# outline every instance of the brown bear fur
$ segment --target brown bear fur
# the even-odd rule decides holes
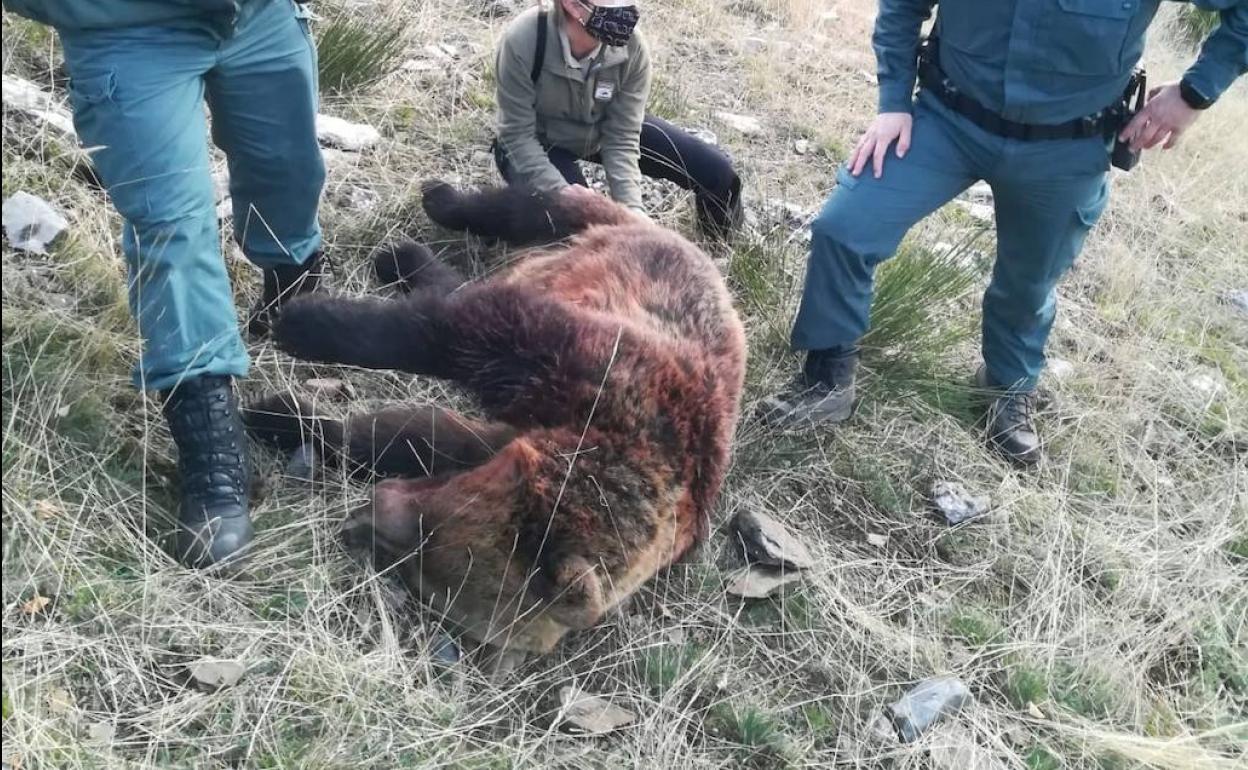
[[[723,281],[710,259],[686,239],[580,187],[547,196],[511,187],[464,194],[437,182],[426,187],[424,209],[440,224],[519,244],[572,236],[568,241],[526,253],[504,271],[469,284],[419,245],[408,243],[378,256],[378,275],[408,292],[399,300],[313,296],[290,302],[274,328],[278,346],[298,358],[400,370],[458,381],[477,396],[489,420],[474,420],[434,406],[410,406],[336,420],[313,415],[307,404],[286,396],[271,396],[247,411],[248,427],[263,440],[290,448],[311,438],[324,446],[327,459],[396,478],[377,483],[372,504],[352,515],[346,527],[349,540],[372,546],[380,562],[398,566],[406,582],[480,642],[536,652],[548,652],[568,629],[586,628],[704,537],[729,460],[745,370],[746,338]]]

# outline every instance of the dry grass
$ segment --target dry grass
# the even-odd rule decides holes
[[[960,384],[978,357],[974,332],[920,337],[920,348],[873,355],[866,402],[854,422],[838,430],[777,437],[747,418],[717,524],[743,509],[765,509],[802,535],[821,565],[785,597],[744,605],[723,594],[722,532],[599,628],[572,638],[551,657],[494,680],[473,665],[437,666],[428,652],[438,621],[338,547],[335,524],[366,492],[338,477],[311,485],[280,476],[281,459],[260,453],[259,547],[248,570],[229,579],[180,570],[146,533],[164,530],[173,454],[153,401],[130,391],[126,372],[138,349],[124,310],[115,214],[73,176],[74,156],[5,115],[3,187],[43,195],[69,211],[74,233],[45,258],[4,251],[3,759],[11,768],[162,767],[924,767],[940,742],[972,743],[1005,768],[1230,768],[1248,761],[1248,320],[1215,300],[1222,290],[1248,287],[1248,144],[1234,140],[1248,121],[1248,100],[1242,84],[1200,122],[1185,145],[1116,180],[1111,207],[1067,283],[1050,351],[1075,365],[1071,377],[1051,383],[1042,422],[1051,457],[1036,473],[1015,473],[983,449]],[[808,0],[672,0],[648,4],[646,22],[664,78],[664,105],[685,124],[714,127],[744,169],[753,198],[785,198],[812,210],[831,187],[835,162],[872,114],[870,4],[836,2],[837,21],[820,20],[828,5]],[[456,44],[461,62],[437,74],[399,70],[366,91],[328,99],[324,111],[373,123],[387,136],[380,150],[332,164],[324,221],[341,289],[370,292],[364,257],[375,243],[402,232],[440,239],[417,214],[417,182],[430,174],[490,182],[491,40],[502,22],[474,17],[472,4],[427,0],[408,9],[406,40],[414,57],[433,41]],[[795,368],[783,344],[804,262],[802,242],[779,230],[752,236],[722,257],[750,328],[752,361],[746,412]],[[868,739],[870,720],[911,682],[936,674],[958,674],[972,687],[977,705],[912,747],[882,746]],[[439,382],[296,363],[259,344],[246,394],[294,387],[315,372],[347,377],[367,402],[457,397]],[[570,682],[609,696],[639,714],[639,723],[603,739],[569,736],[556,727],[558,689]],[[951,530],[924,514],[923,490],[933,478],[956,478],[995,500],[989,519]],[[47,83],[58,79],[53,39],[5,14],[4,69]],[[248,670],[239,684],[213,694],[187,687],[186,664],[205,656],[241,660]],[[939,299],[934,323],[966,329],[985,278],[981,265],[972,284]],[[911,249],[968,235],[967,221],[950,209],[914,233]],[[1148,51],[1153,77],[1177,74],[1191,53],[1162,33]],[[750,112],[767,120],[767,136],[747,140],[713,124],[715,110]],[[664,190],[662,221],[688,229],[687,198]],[[231,254],[241,308],[255,292],[254,270]],[[371,213],[344,207],[355,187],[377,195]],[[789,45],[748,51],[740,41],[750,34]],[[798,158],[793,139],[810,138],[823,152]],[[867,534],[888,534],[886,546],[869,545]]]

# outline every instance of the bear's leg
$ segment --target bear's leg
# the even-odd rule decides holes
[[[460,471],[486,463],[515,436],[514,428],[501,423],[489,423],[468,418],[449,410],[432,405],[391,408],[372,413],[355,414],[341,420],[316,415],[314,404],[287,394],[272,394],[244,409],[244,419],[250,432],[265,443],[290,451],[307,442],[316,446],[327,463],[338,465],[344,464],[354,472],[370,472],[391,476],[429,476]]]
[[[530,420],[543,424],[565,420],[594,402],[614,357],[632,355],[639,349],[624,326],[590,316],[530,289],[518,286],[478,284],[442,297],[423,290],[404,302],[311,295],[294,300],[282,311],[274,330],[278,346],[296,358],[399,370],[459,381],[475,391],[487,408],[496,414],[523,394],[538,394],[527,407]]]
[[[518,245],[555,242],[595,225],[609,225],[646,222],[644,218],[613,202],[605,196],[577,186],[570,186],[553,193],[541,192],[520,186],[488,188],[473,192],[461,192],[443,181],[429,181],[424,184],[422,206],[433,221],[451,230],[466,231],[479,236],[498,239]]]
[[[427,246],[411,240],[405,240],[396,244],[384,246],[377,251],[373,258],[375,274],[381,284],[393,287],[405,294],[417,290],[427,290],[443,294],[449,293],[464,283],[464,278],[459,272],[435,256]]]

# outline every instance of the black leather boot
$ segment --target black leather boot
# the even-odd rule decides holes
[[[206,567],[235,557],[252,541],[253,529],[249,514],[249,484],[245,438],[237,401],[230,376],[205,375],[182,383],[165,395],[163,410],[179,453],[181,496],[175,556],[189,567]]]
[[[326,271],[322,252],[317,251],[302,264],[263,269],[263,294],[249,313],[247,325],[248,334],[255,339],[268,335],[282,305],[293,297],[312,292],[317,290]]]

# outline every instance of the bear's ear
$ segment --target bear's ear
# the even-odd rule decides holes
[[[581,555],[569,555],[550,567],[548,572],[550,581],[547,612],[550,616],[569,628],[584,629],[596,625],[602,618],[607,608],[605,593],[596,567]]]

